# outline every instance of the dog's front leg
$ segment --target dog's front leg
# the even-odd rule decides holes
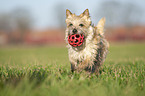
[[[71,67],[71,71],[74,72],[77,68],[77,62],[71,59],[70,58]]]
[[[71,63],[71,70],[73,73],[76,69],[75,65]]]

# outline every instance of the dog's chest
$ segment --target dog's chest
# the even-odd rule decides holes
[[[71,48],[70,50],[69,48],[69,58],[72,59],[77,62],[78,61],[82,61],[87,59],[90,60],[94,59],[96,56],[97,50],[96,52],[97,46],[95,45],[90,43],[90,44],[83,49],[84,50],[79,51],[75,51],[75,50]]]

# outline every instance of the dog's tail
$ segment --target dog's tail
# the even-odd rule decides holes
[[[104,29],[105,21],[105,17],[101,18],[97,25],[95,30],[96,30],[97,35],[99,35],[103,36],[104,34]]]

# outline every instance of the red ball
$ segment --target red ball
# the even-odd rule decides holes
[[[71,46],[76,47],[82,45],[82,44],[84,40],[84,35],[80,34],[75,34],[73,35],[69,35],[68,37],[68,41]]]

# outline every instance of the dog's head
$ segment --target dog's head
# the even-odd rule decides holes
[[[89,33],[88,34],[89,28],[91,25],[91,20],[89,14],[89,10],[87,9],[81,14],[78,16],[74,14],[72,14],[67,8],[66,13],[66,26],[67,24],[66,31],[66,42],[69,35],[77,34],[84,35],[84,39],[86,39]]]
[[[91,19],[90,18],[88,9],[86,9],[83,13],[78,16],[74,14],[72,14],[67,8],[66,13],[66,22],[67,26],[66,31],[66,39],[68,35],[79,34],[83,34],[85,38],[87,37],[89,28],[91,25]]]

